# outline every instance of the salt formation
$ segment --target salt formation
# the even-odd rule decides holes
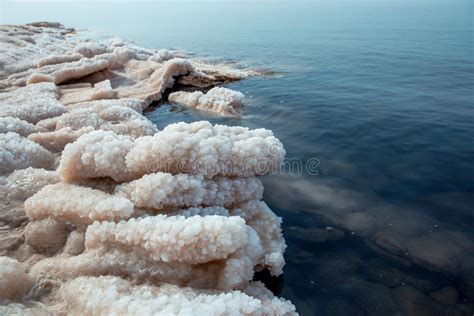
[[[12,117],[0,117],[0,133],[4,133],[11,132],[16,133],[24,137],[36,131],[36,127],[34,125],[20,119]]]
[[[71,143],[78,139],[81,136],[90,132],[94,130],[94,127],[88,126],[74,131],[71,127],[65,127],[58,130],[57,131],[33,133],[28,136],[28,139],[38,144],[52,152],[61,152],[68,143]]]
[[[210,90],[205,94],[200,91],[192,92],[187,92],[181,91],[172,93],[168,96],[170,101],[200,110],[212,112],[226,116],[234,116],[238,115],[244,96],[242,93],[225,88],[215,87]]]
[[[254,200],[243,204],[238,207],[230,210],[230,214],[234,216],[240,216],[245,219],[246,223],[256,231],[261,241],[264,251],[264,257],[259,260],[260,268],[267,267],[273,275],[279,275],[283,273],[283,269],[285,262],[283,255],[286,248],[286,244],[281,232],[281,225],[282,221],[280,217],[276,216],[267,205],[262,201]]]
[[[80,84],[74,84],[60,88],[62,95],[60,99],[63,104],[68,105],[81,102],[97,100],[104,99],[114,99],[114,92],[112,88],[109,80],[105,80],[97,83],[92,87],[89,83],[88,85]],[[89,89],[83,89],[91,87]]]
[[[124,311],[128,314],[152,314],[181,315],[185,314],[200,315],[291,315],[295,313],[294,306],[283,299],[269,298],[263,294],[257,298],[239,291],[224,293],[213,291],[198,291],[191,288],[181,288],[170,285],[163,285],[159,287],[152,287],[145,285],[135,286],[124,280],[114,277],[101,277],[99,278],[78,278],[63,285],[60,291],[68,310],[76,313],[99,314],[116,314]]]
[[[16,170],[7,177],[5,179],[5,183],[0,184],[0,196],[4,199],[24,201],[36,193],[45,186],[59,182],[59,177],[56,171],[48,171],[44,169],[37,169],[29,167],[30,168]]]
[[[34,282],[33,278],[28,275],[25,270],[21,263],[13,259],[6,257],[0,256],[0,302],[3,300],[20,298],[33,286]]]
[[[155,173],[146,175],[139,179],[131,182],[122,184],[115,189],[117,193],[126,197],[131,200],[134,204],[140,207],[159,209],[181,208],[200,205],[231,206],[243,201],[256,200],[261,200],[263,193],[263,186],[258,178],[232,178],[220,177],[210,180],[205,178],[201,175],[178,174],[174,176],[168,173]]]
[[[283,315],[296,313],[293,304],[274,296],[259,283],[251,282],[255,272],[267,268],[275,277],[283,273],[285,245],[280,220],[262,200],[263,186],[258,177],[278,169],[285,155],[282,143],[268,130],[212,125],[207,121],[171,124],[161,131],[142,114],[153,101],[159,101],[178,85],[210,89],[208,93],[171,92],[170,100],[225,115],[239,115],[243,94],[214,86],[258,74],[252,70],[190,58],[176,51],[149,49],[115,38],[100,42],[79,38],[73,30],[54,23],[42,22],[19,26],[0,26],[0,199],[0,254],[8,256],[0,258],[0,305],[0,313],[90,314],[113,313],[168,313]]]
[[[65,106],[58,101],[58,88],[52,83],[40,83],[17,89],[10,92],[0,93],[0,117],[14,117],[34,124],[41,120],[60,115],[66,112]]]
[[[252,130],[242,127],[231,127],[219,125],[212,126],[209,122],[202,121],[188,124],[184,123],[171,124],[153,136],[142,137],[135,140],[109,132],[93,132],[81,137],[74,143],[67,146],[63,153],[59,169],[63,180],[68,182],[85,178],[108,177],[120,182],[135,179],[149,173],[160,171],[174,174],[181,173],[202,174],[208,177],[219,176],[243,176],[262,175],[275,170],[279,167],[283,160],[285,152],[281,143],[269,130],[262,129]],[[102,160],[92,158],[101,156]],[[107,162],[114,161],[113,165]]]
[[[54,163],[54,157],[50,152],[39,145],[27,139],[20,136],[19,134],[9,132],[5,134],[0,134],[0,175],[9,173],[17,169],[23,169],[28,167],[43,168],[51,168]]]
[[[29,199],[25,201],[25,211],[27,216],[34,220],[46,218],[49,216],[79,224],[90,224],[95,221],[116,220],[130,217],[133,212],[133,206],[131,202],[124,198],[113,196],[101,191],[85,187],[62,183],[51,185],[45,187]]]

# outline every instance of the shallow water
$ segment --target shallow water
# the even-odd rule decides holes
[[[293,301],[302,315],[405,314],[473,313],[474,307],[474,210],[474,134],[474,4],[470,1],[391,1],[383,4],[365,1],[250,3],[189,3],[180,1],[178,5],[145,3],[60,4],[48,5],[4,2],[1,6],[1,23],[21,23],[39,20],[55,20],[69,26],[94,30],[93,36],[115,35],[132,39],[142,46],[181,49],[203,56],[212,56],[244,65],[275,70],[278,75],[248,79],[227,86],[246,93],[244,114],[240,119],[218,118],[164,104],[146,115],[161,128],[172,122],[204,119],[219,123],[272,129],[285,145],[288,157],[301,160],[303,168],[308,160],[319,163],[310,174],[286,168],[283,173],[265,177],[265,200],[284,220],[284,232],[288,245],[282,295]]]

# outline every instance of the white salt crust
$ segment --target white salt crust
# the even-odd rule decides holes
[[[100,177],[109,177],[120,182],[136,179],[146,174],[160,171],[174,174],[181,173],[201,174],[207,177],[222,176],[247,176],[262,175],[275,170],[280,166],[285,155],[282,143],[269,130],[261,129],[252,130],[242,127],[231,127],[220,125],[213,126],[208,122],[202,121],[193,123],[178,123],[169,125],[164,129],[153,136],[140,137],[133,141],[128,138],[109,132],[97,131],[82,136],[75,142],[65,147],[58,170],[63,180],[67,182],[83,178]]]
[[[21,263],[14,259],[8,258],[10,257],[0,256],[0,304],[3,300],[7,300],[21,299],[28,291],[34,284],[34,279],[27,274],[25,269]]]
[[[4,93],[0,93],[0,117],[15,117],[34,124],[41,120],[60,115],[66,112],[65,106],[58,101],[58,93],[57,88],[54,83],[39,83]]]
[[[74,314],[120,314],[151,315],[155,314],[166,315],[295,315],[295,307],[287,301],[275,298],[271,299],[266,296],[259,298],[252,297],[240,291],[221,292],[217,291],[202,291],[189,288],[181,288],[171,285],[164,285],[157,287],[146,285],[140,285],[136,286],[120,278],[107,276],[108,277],[90,278],[82,277],[68,282],[61,287],[60,292],[67,308]]]
[[[53,55],[42,58],[37,61],[37,67],[39,68],[48,65],[59,64],[76,61],[81,59],[85,56],[81,54],[64,54],[60,55]]]
[[[82,88],[66,87],[60,87],[61,96],[60,100],[65,106],[77,103],[97,100],[106,99],[113,99],[115,94],[113,90],[109,79],[96,83],[95,83],[93,87]]]
[[[92,107],[73,110],[60,116],[55,119],[55,129],[59,130],[63,128],[70,128],[74,130],[78,130],[85,127],[91,127],[97,130],[109,130],[119,134],[127,135],[135,138],[155,134],[158,130],[155,125],[141,114],[127,107],[121,106],[105,106],[98,104]]]
[[[36,132],[36,127],[32,124],[17,118],[13,117],[0,117],[0,133],[6,133],[11,132],[16,133],[24,137],[25,137],[32,133]]]
[[[236,208],[230,210],[230,215],[235,216],[239,216],[245,219],[246,223],[256,231],[261,241],[264,251],[264,255],[259,262],[262,268],[268,268],[272,275],[277,276],[282,274],[285,263],[283,254],[287,246],[283,237],[281,227],[282,219],[272,212],[270,208],[262,201],[254,200],[243,204]]]
[[[67,145],[62,153],[60,165],[58,169],[62,180],[66,182],[71,182],[83,179],[109,177],[119,182],[133,179],[133,177],[129,172],[124,158],[133,146],[133,140],[129,137],[116,134],[110,131],[94,131],[80,137],[77,141]]]
[[[240,281],[234,284],[229,283],[224,273],[226,266],[226,260],[220,260],[198,265],[182,262],[166,262],[156,261],[141,255],[136,252],[127,252],[117,249],[106,249],[101,248],[89,250],[74,256],[58,256],[42,260],[32,267],[32,274],[38,277],[45,276],[51,276],[65,280],[72,279],[82,276],[90,276],[113,275],[122,277],[131,280],[136,283],[144,283],[157,284],[168,283],[183,286],[190,286],[196,288],[217,289],[215,288],[230,289],[240,286],[251,279],[254,274],[244,275],[236,275],[235,279]]]
[[[254,177],[244,178],[233,178],[219,177],[212,179],[206,179],[201,175],[196,175],[180,174],[174,175],[167,173],[155,173],[153,174],[145,175],[141,178],[128,183],[122,184],[116,188],[116,193],[129,199],[133,202],[135,206],[148,208],[161,209],[171,208],[175,207],[180,208],[203,205],[224,206],[228,207],[236,204],[251,200],[260,200],[263,195],[263,186],[260,180]]]
[[[45,148],[54,153],[59,153],[63,150],[66,145],[75,141],[81,136],[90,132],[94,130],[94,128],[90,126],[84,127],[74,131],[71,127],[67,127],[61,128],[57,130],[49,132],[45,132],[33,133],[28,136],[28,139],[40,145]]]
[[[133,212],[133,205],[129,200],[122,197],[114,196],[101,191],[75,185],[63,183],[54,184],[46,186],[30,198],[24,202],[25,210],[27,216],[34,220],[43,219],[52,216],[55,218],[80,224],[91,224],[95,221],[111,220],[111,221],[129,218]]]
[[[29,284],[8,299],[32,301],[1,306],[0,313],[44,314],[141,313],[185,313],[226,315],[233,313],[273,315],[295,314],[294,306],[285,300],[276,298],[259,283],[249,283],[256,271],[267,267],[273,275],[280,275],[284,264],[283,253],[286,246],[281,233],[281,220],[261,201],[263,186],[257,176],[276,170],[286,155],[282,145],[269,130],[213,125],[207,122],[173,124],[160,131],[140,113],[176,83],[205,88],[255,75],[255,71],[188,58],[179,52],[143,48],[117,38],[99,42],[81,39],[72,34],[73,30],[54,23],[42,22],[23,26],[0,26],[0,197],[4,200],[2,220],[8,230],[0,239],[23,242],[18,249],[13,248],[6,254],[24,258],[35,279],[27,275],[18,262],[4,265],[17,268],[5,278],[1,274],[0,287],[6,284],[10,291],[27,280]],[[239,115],[243,94],[223,88],[214,88],[192,101],[196,109],[216,112],[225,115]],[[113,284],[103,284],[97,279],[80,277],[110,275],[128,279],[136,286],[118,278],[107,277]],[[126,284],[129,290],[110,296],[116,283]],[[38,168],[53,168],[61,154],[61,162],[58,172]],[[77,295],[88,290],[96,291],[93,298]],[[123,305],[112,307],[102,303],[111,300]],[[23,208],[31,221],[25,226]],[[74,279],[78,278],[80,289],[74,289]],[[58,292],[56,286],[65,282],[65,286]]]
[[[142,102],[138,99],[134,98],[125,98],[121,99],[108,99],[88,101],[72,104],[67,106],[68,110],[73,110],[83,108],[87,108],[96,107],[104,108],[114,106],[121,106],[129,108],[136,111],[136,112],[140,113],[144,110],[144,106]]]
[[[228,211],[220,207],[194,208],[176,212],[179,216],[167,217],[163,215],[132,219],[114,224],[110,222],[95,223],[86,229],[86,252],[76,257],[56,257],[41,261],[32,268],[34,275],[52,275],[64,279],[74,278],[83,275],[96,275],[111,274],[129,278],[137,282],[162,282],[204,288],[230,289],[242,286],[252,279],[255,267],[264,255],[260,240],[256,232],[239,217],[222,217],[228,215]],[[210,214],[220,214],[224,216],[208,215]]]
[[[44,147],[54,152],[61,152],[67,144],[73,142],[83,135],[94,130],[108,130],[135,138],[155,134],[158,130],[154,124],[142,115],[126,105],[141,107],[136,99],[129,99],[124,102],[100,102],[89,104],[89,106],[80,107],[73,109],[69,112],[57,117],[51,118],[38,122],[37,127],[40,131],[29,135],[28,138],[40,144]],[[114,101],[112,100],[103,100],[106,101]]]
[[[37,144],[15,133],[9,132],[5,134],[0,134],[0,175],[2,175],[10,173],[17,169],[24,169],[29,167],[40,168],[44,168],[48,169],[52,167],[54,163],[54,156],[49,151]]]
[[[227,258],[231,254],[242,248],[248,243],[249,233],[244,220],[239,217],[207,216],[196,216],[190,217],[157,215],[144,218],[132,219],[116,223],[110,222],[94,223],[87,228],[86,235],[86,249],[96,248],[102,245],[112,248],[133,248],[133,251],[146,253],[152,260],[167,262],[183,262],[198,264]]]
[[[201,91],[191,92],[180,91],[172,93],[168,96],[169,101],[180,104],[200,110],[211,112],[225,116],[238,116],[240,113],[240,108],[245,95],[240,92],[225,88],[219,87],[214,87],[205,94]]]
[[[31,167],[25,169],[17,170],[10,174],[5,180],[6,180],[4,184],[0,185],[0,196],[6,200],[13,201],[11,200],[23,201],[32,196],[45,186],[47,185],[56,183],[60,181],[59,177],[56,171],[48,171],[44,169],[36,169]]]

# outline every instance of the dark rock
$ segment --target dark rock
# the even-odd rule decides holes
[[[442,307],[428,296],[409,286],[402,286],[392,290],[395,299],[402,312],[403,315],[424,316],[428,316],[443,315],[442,311]]]
[[[443,304],[450,305],[456,304],[458,300],[458,292],[456,288],[452,287],[445,287],[443,288],[430,294],[431,297],[437,301]]]

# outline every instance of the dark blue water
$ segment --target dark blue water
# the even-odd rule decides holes
[[[284,232],[289,246],[286,254],[287,262],[281,295],[292,300],[302,315],[362,315],[427,314],[472,315],[474,308],[474,47],[474,3],[470,1],[395,1],[242,2],[232,3],[194,2],[161,3],[46,4],[4,3],[0,6],[2,23],[16,23],[43,20],[59,21],[69,26],[93,30],[97,36],[114,35],[131,38],[142,46],[181,49],[200,55],[235,61],[245,66],[268,68],[279,73],[274,76],[252,78],[227,86],[246,94],[244,115],[238,119],[213,118],[165,104],[146,115],[161,127],[176,121],[210,120],[214,122],[272,129],[285,145],[290,158],[301,159],[303,164],[311,158],[319,159],[317,174],[290,174],[292,170],[265,178],[265,200],[284,220]]]

